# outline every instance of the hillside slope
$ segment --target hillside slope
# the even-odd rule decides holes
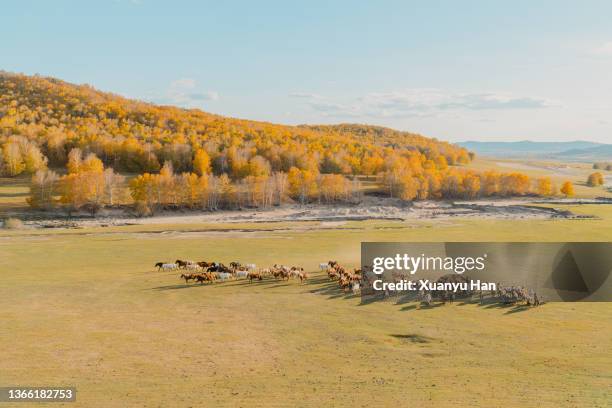
[[[21,137],[18,144],[22,151],[27,150],[24,139],[36,145],[47,158],[51,167],[65,167],[69,150],[76,147],[86,152],[93,152],[107,165],[119,171],[139,173],[158,170],[165,161],[171,161],[176,171],[192,171],[193,156],[197,149],[204,149],[211,158],[212,169],[215,174],[227,173],[234,179],[245,176],[244,166],[255,158],[260,165],[269,166],[272,171],[286,171],[293,166],[303,169],[319,170],[323,172],[375,174],[382,169],[382,164],[389,156],[417,151],[423,154],[423,160],[444,156],[449,164],[466,163],[469,159],[468,151],[458,146],[406,132],[360,125],[318,126],[289,126],[223,117],[194,109],[190,110],[169,106],[158,106],[99,91],[88,85],[75,85],[57,79],[0,72],[0,144],[5,145],[10,138]]]

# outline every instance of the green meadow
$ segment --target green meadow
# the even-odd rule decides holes
[[[410,222],[388,221],[349,222],[333,226],[317,222],[248,224],[139,225],[77,229],[0,231],[0,347],[3,351],[0,366],[3,385],[74,385],[78,388],[76,407],[261,406],[472,406],[607,407],[612,399],[612,303],[550,303],[531,309],[458,302],[425,309],[416,303],[389,301],[360,305],[360,298],[338,291],[337,285],[316,271],[319,263],[332,259],[349,266],[358,266],[360,241],[503,241],[608,240],[612,226],[612,212],[607,205],[572,206],[572,211],[598,216],[590,220],[492,220],[462,219]],[[259,282],[235,281],[210,285],[184,284],[177,272],[156,272],[154,262],[181,259],[253,262],[262,267],[277,263],[300,265],[314,274],[307,284],[269,279]]]

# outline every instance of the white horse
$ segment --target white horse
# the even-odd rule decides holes
[[[232,275],[231,273],[223,272],[217,272],[217,278],[223,281],[228,280],[232,277]]]
[[[161,269],[166,270],[173,270],[178,269],[178,264],[174,263],[159,263],[155,265],[157,266],[159,271]]]
[[[203,269],[203,268],[198,265],[194,263],[189,263],[186,265],[186,269],[194,271],[199,271]]]

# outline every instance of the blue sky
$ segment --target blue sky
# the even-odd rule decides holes
[[[384,125],[449,140],[575,140],[612,141],[612,1],[417,1],[294,1],[213,1],[94,0],[90,1],[4,1],[0,13],[0,69],[29,74],[38,73],[148,101],[197,108],[229,116],[291,124],[354,122]]]

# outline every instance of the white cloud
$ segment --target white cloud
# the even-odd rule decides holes
[[[171,82],[165,95],[159,102],[187,107],[200,107],[202,102],[209,101],[214,101],[219,99],[219,93],[215,91],[203,91],[198,88],[197,81],[191,78],[182,78]]]
[[[438,89],[425,88],[423,89],[409,89],[397,91],[372,93],[344,102],[312,94],[299,94],[299,97],[307,100],[307,104],[313,109],[326,116],[341,117],[369,117],[380,118],[403,117],[425,117],[434,116],[444,113],[466,111],[501,110],[538,109],[554,106],[553,102],[540,98],[525,96],[518,96],[507,94],[485,93],[470,93],[466,94],[446,92]]]

